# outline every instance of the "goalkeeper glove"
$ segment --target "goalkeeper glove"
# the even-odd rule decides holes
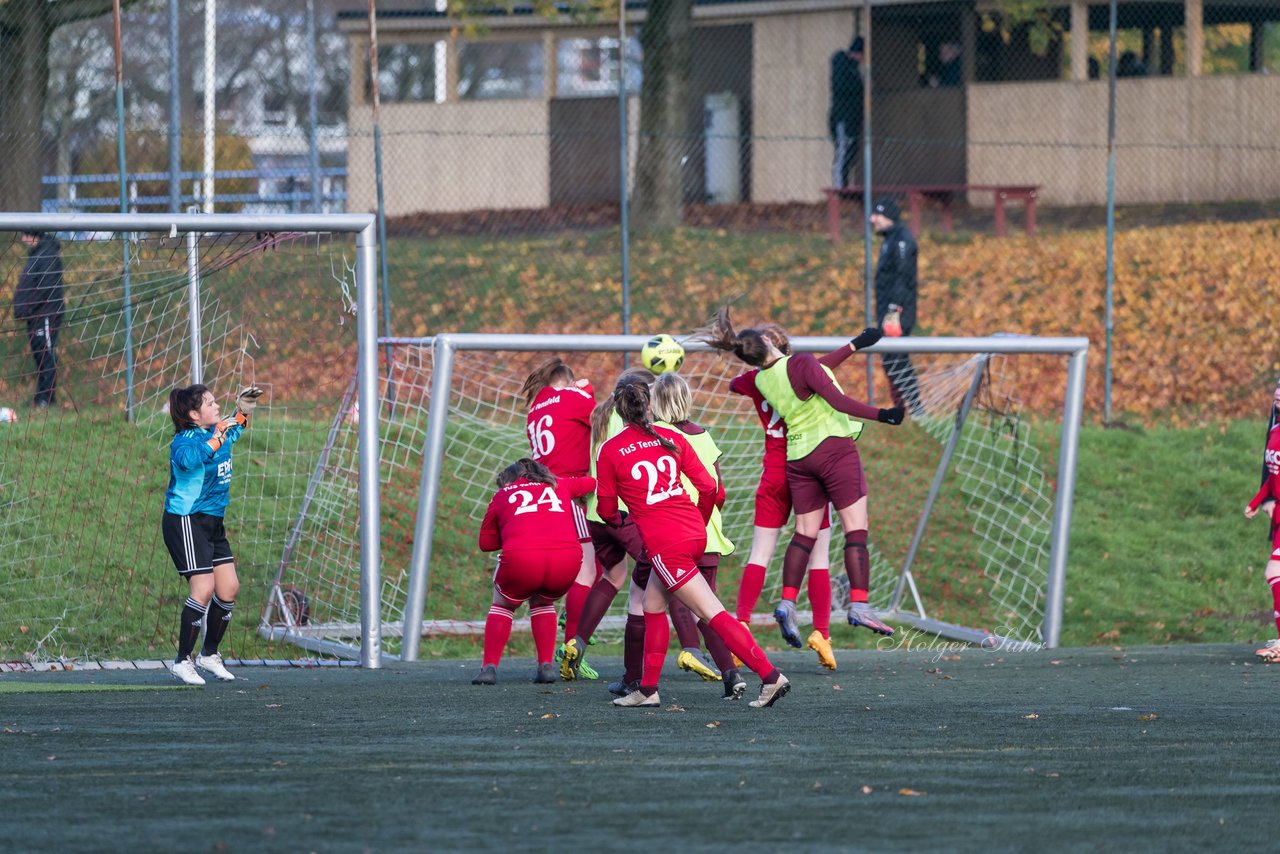
[[[242,412],[246,415],[250,415],[256,406],[257,400],[264,392],[261,388],[255,386],[251,386],[242,390],[238,395],[236,400],[238,412]]]
[[[851,345],[854,350],[861,350],[876,344],[881,338],[883,334],[879,328],[873,327],[867,327],[850,341]]]
[[[879,409],[877,420],[882,423],[893,425],[899,425],[903,422],[905,414],[905,409],[901,406],[888,409]]]

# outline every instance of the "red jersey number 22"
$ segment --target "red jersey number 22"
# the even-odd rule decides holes
[[[684,490],[677,481],[678,471],[674,457],[664,456],[658,459],[656,464],[646,460],[638,461],[631,469],[631,477],[637,481],[647,480],[647,489],[646,504],[653,505],[673,496],[683,494]],[[667,475],[665,489],[659,489],[659,481],[663,474]]]

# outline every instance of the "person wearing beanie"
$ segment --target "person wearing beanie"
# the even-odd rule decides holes
[[[909,229],[902,223],[899,205],[893,197],[884,197],[875,202],[870,215],[871,227],[884,238],[874,278],[877,324],[890,337],[909,336],[916,323],[917,309],[917,245]],[[908,354],[889,353],[882,355],[882,363],[889,382],[891,396],[896,406],[906,406],[917,417],[923,414],[916,375]]]
[[[856,161],[862,135],[864,87],[861,68],[864,46],[864,39],[860,36],[853,39],[848,49],[834,52],[830,61],[830,105],[828,119],[829,134],[834,146],[832,176],[833,186],[841,190],[848,186],[848,177],[852,164]]]

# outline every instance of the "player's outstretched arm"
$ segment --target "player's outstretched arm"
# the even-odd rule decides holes
[[[237,424],[243,428],[248,426],[252,414],[257,404],[258,398],[264,394],[264,390],[256,386],[250,386],[240,391],[236,399],[236,409],[234,417]]]

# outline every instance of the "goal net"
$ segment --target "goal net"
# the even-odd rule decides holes
[[[909,353],[918,382],[920,413],[901,427],[869,424],[857,444],[869,479],[873,605],[899,624],[967,641],[1057,646],[1076,444],[1082,398],[1086,340],[1009,337],[973,339],[886,339],[876,349]],[[497,471],[528,452],[521,384],[532,369],[551,354],[559,354],[594,385],[597,399],[608,393],[627,353],[639,352],[644,336],[465,335],[383,341],[396,350],[391,391],[396,404],[384,408],[379,428],[382,475],[381,516],[385,582],[402,593],[382,615],[388,646],[413,659],[422,636],[482,633],[494,560],[475,545]],[[341,510],[353,499],[357,463],[352,421],[337,421],[309,504],[290,540],[298,545],[282,563],[277,588],[305,598],[312,610],[302,634],[314,639],[349,635],[358,611],[356,589],[337,546],[349,542],[352,519]],[[754,494],[762,452],[763,433],[746,399],[728,394],[728,381],[745,367],[734,359],[688,346],[681,373],[693,388],[695,419],[709,429],[724,452],[721,468],[728,493],[723,525],[738,549],[720,563],[720,596],[731,609],[751,542]],[[836,371],[845,390],[866,399],[867,361],[859,354]],[[790,530],[783,532],[759,607],[771,607],[780,591],[780,562]],[[843,608],[842,536],[835,534],[832,545],[833,603]],[[848,339],[792,339],[794,349],[823,353],[844,345]],[[887,406],[888,388],[877,357],[874,371],[876,400]],[[605,625],[619,625],[625,596],[619,596]],[[329,624],[315,612],[322,600]],[[771,626],[767,612],[755,616]]]
[[[166,410],[171,389],[199,381],[211,387],[227,416],[238,388],[253,383],[265,389],[250,428],[234,449],[231,500],[226,522],[241,586],[222,652],[229,659],[284,658],[297,650],[268,642],[257,629],[270,595],[280,595],[275,576],[335,422],[351,405],[361,336],[374,340],[373,285],[359,286],[373,271],[371,216],[36,215],[0,214],[0,280],[12,295],[33,251],[56,254],[62,267],[63,312],[49,316],[55,333],[56,375],[43,366],[52,394],[41,394],[41,364],[33,354],[32,334],[44,335],[44,320],[15,320],[7,305],[0,351],[0,661],[51,662],[102,659],[171,659],[187,585],[177,574],[161,539],[160,525],[174,426]],[[343,572],[343,581],[360,586],[362,551],[357,546]],[[43,231],[43,248],[34,251],[23,230]],[[360,502],[354,499],[333,511],[356,519]],[[307,606],[295,597],[296,615],[302,620]],[[360,649],[359,630],[346,647]],[[358,539],[358,527],[340,533]]]

